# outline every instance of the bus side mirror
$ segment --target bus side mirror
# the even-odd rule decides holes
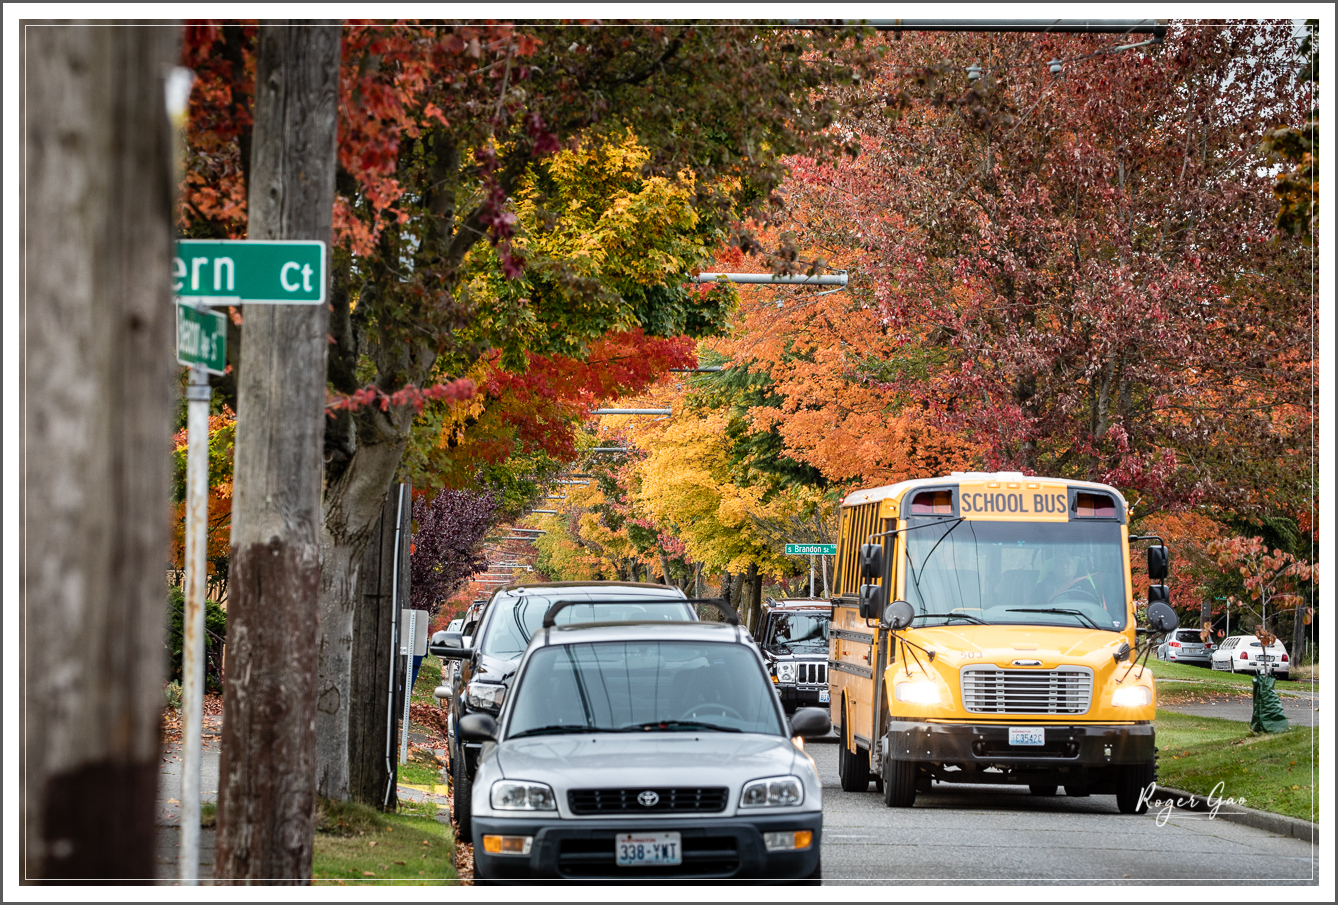
[[[1167,546],[1160,545],[1150,546],[1147,551],[1148,563],[1148,575],[1150,580],[1155,581],[1163,580],[1168,577],[1169,567],[1169,556]]]
[[[1164,602],[1151,602],[1148,607],[1147,612],[1148,623],[1153,630],[1158,633],[1165,633],[1173,631],[1178,625],[1178,617],[1172,608]]]
[[[895,600],[885,608],[883,618],[883,627],[898,632],[912,624],[914,617],[914,610],[908,602],[903,600]]]
[[[860,587],[859,600],[859,613],[861,618],[868,619],[876,619],[883,610],[884,590],[881,585],[865,584]]]
[[[860,573],[862,578],[868,580],[880,577],[883,571],[883,547],[878,544],[863,544],[860,549]]]
[[[1158,603],[1169,606],[1170,594],[1170,590],[1168,586],[1164,585],[1151,585],[1148,590],[1148,601],[1149,605]]]

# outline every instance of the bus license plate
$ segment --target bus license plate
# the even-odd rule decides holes
[[[677,832],[666,832],[649,834],[618,834],[616,838],[616,858],[618,867],[659,866],[673,866],[682,864],[681,841],[681,834]]]
[[[821,689],[819,692],[819,703],[830,703],[830,689]]]
[[[1044,728],[1035,728],[1027,727],[1021,728],[1009,727],[1009,744],[1013,746],[1040,746],[1045,745]]]

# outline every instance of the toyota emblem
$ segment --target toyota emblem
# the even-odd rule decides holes
[[[637,798],[638,802],[643,806],[648,808],[653,807],[659,802],[659,796],[655,791],[647,790],[640,793]]]

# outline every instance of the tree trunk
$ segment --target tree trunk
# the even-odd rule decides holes
[[[387,499],[388,491],[405,448],[405,442],[360,443],[342,473],[326,490],[321,532],[321,572],[316,740],[318,795],[344,801],[351,796],[350,777],[352,755],[350,745],[350,721],[358,718],[351,713],[351,701],[367,701],[352,695],[355,612],[360,601],[359,567]]]
[[[325,305],[247,305],[244,310],[243,345],[239,378],[230,566],[229,667],[226,675],[215,877],[246,882],[306,882],[311,874],[314,810],[317,605],[320,581],[319,541],[322,451],[328,313]],[[336,25],[304,23],[300,26],[262,25],[257,40],[255,116],[249,202],[248,240],[317,239],[330,243],[334,187],[340,32]]]
[[[1299,667],[1305,654],[1305,650],[1307,641],[1306,626],[1304,622],[1305,606],[1303,602],[1298,604],[1294,611],[1294,623],[1293,636],[1290,655],[1290,663],[1292,667]]]
[[[408,485],[404,485],[403,506],[398,489],[393,487],[374,526],[358,570],[359,605],[354,609],[352,669],[349,700],[359,702],[359,706],[349,708],[348,748],[349,795],[354,801],[380,808],[394,808],[396,801],[394,784],[397,713],[391,714],[392,671],[398,664],[397,644],[393,647],[401,607],[408,598],[408,545],[412,508]],[[400,544],[399,573],[396,577],[396,518],[400,518]],[[392,753],[388,763],[386,753],[389,747]]]
[[[762,578],[755,563],[749,565],[748,576],[748,590],[747,607],[750,615],[749,630],[756,632],[760,625],[762,609]]]
[[[178,54],[176,27],[98,27],[29,25],[21,37],[21,208],[20,308],[21,470],[20,642],[20,845],[21,880],[149,880],[155,875],[155,810],[162,697],[167,511],[174,386],[174,313],[168,277],[172,252],[171,145],[162,80]]]

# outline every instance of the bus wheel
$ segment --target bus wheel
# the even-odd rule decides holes
[[[1141,814],[1146,812],[1148,806],[1146,798],[1143,793],[1154,780],[1155,773],[1153,764],[1136,764],[1121,767],[1117,780],[1116,795],[1119,811],[1123,814]]]
[[[859,792],[867,791],[870,777],[867,756],[857,749],[852,753],[849,749],[847,727],[843,725],[838,760],[838,770],[842,791]]]
[[[883,787],[883,795],[886,806],[904,808],[913,806],[916,796],[916,785],[918,769],[914,761],[888,760],[885,764],[885,773]]]

